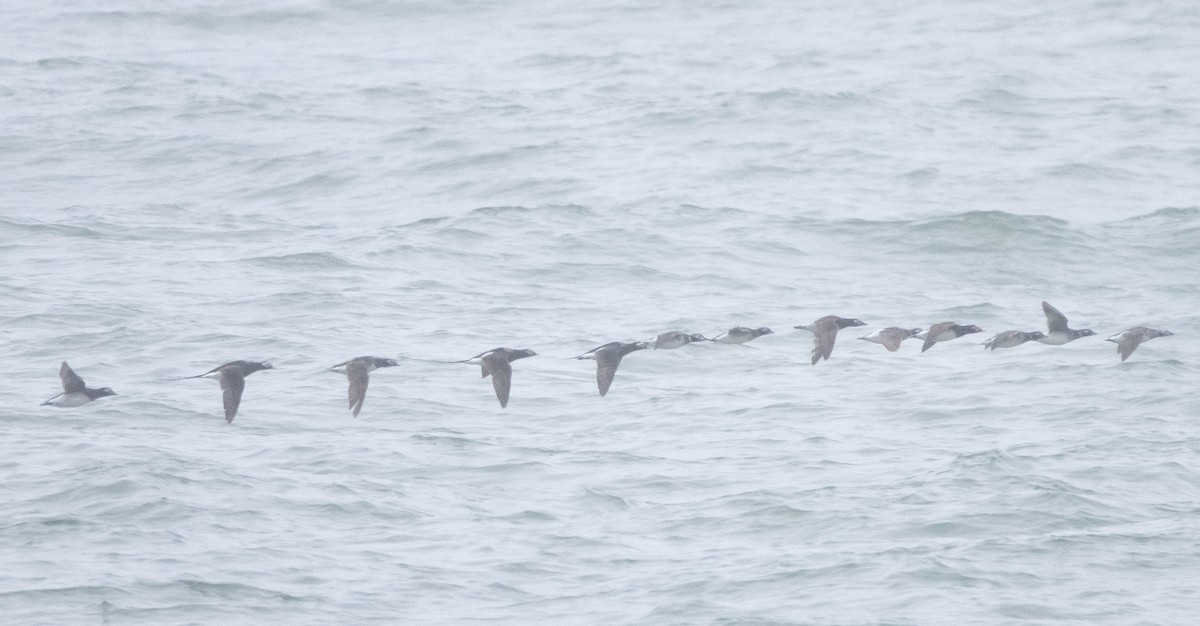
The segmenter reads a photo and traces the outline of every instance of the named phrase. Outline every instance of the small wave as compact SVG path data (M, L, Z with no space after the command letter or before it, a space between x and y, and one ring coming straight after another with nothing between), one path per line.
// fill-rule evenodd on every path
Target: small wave
M75 595L105 595L114 593L127 595L127 592L115 587L87 585L83 586L63 587L53 587L15 591L0 592L0 598L8 598L38 596L50 596L56 598Z
M56 57L37 60L36 64L39 68L48 69L72 69L82 67L88 64L95 62L95 59L87 58L76 58Z
M1137 178L1134 173L1120 168L1099 166L1084 163L1072 162L1046 168L1043 173L1050 177L1057 178L1067 178L1104 181L1119 180L1131 180Z
M1102 229L1112 232L1123 239L1123 245L1137 247L1158 257L1169 255L1175 257L1200 256L1200 207L1165 207L1152 212L1102 225ZM1136 240L1130 235L1136 235Z
M630 56L620 53L597 55L572 54L554 53L541 53L526 56L518 59L513 63L518 66L533 67L546 67L570 69L591 69L607 67L614 67L620 65L623 59Z
M206 30L226 30L247 27L280 26L295 26L319 23L327 16L323 11L295 9L294 8L270 10L253 10L240 13L199 11L189 13L182 11L177 15L171 16L173 22L182 26Z
M103 237L102 233L94 229L82 226L63 224L29 223L0 219L0 231L11 233L15 231L25 233L32 237L40 237L46 235L56 235L94 239Z
M1024 106L1032 104L1035 99L1002 88L995 88L975 91L959 100L958 105L963 107L990 108L1002 108L1010 112L1014 106Z
M1193 206L1191 207L1165 207L1148 213L1119 220L1111 223L1116 224L1124 223L1137 224L1152 221L1162 222L1179 221L1190 221L1200 219L1200 207Z
M611 510L628 510L629 504L624 498L611 494L605 492L595 488L585 488L584 495L586 501L600 505L603 508Z
M548 522L557 521L557 517L550 513L541 511L526 510L517 513L501 516L498 518L506 521L519 523L526 522Z
M276 598L292 600L301 599L300 597L269 589L240 583L217 583L193 579L180 579L163 586L171 586L180 585L192 592L205 596L225 598L232 597L241 597Z
M299 180L271 186L248 188L244 196L250 199L271 199L281 196L290 196L302 194L307 197L313 194L331 194L338 190L347 186L353 181L354 177L328 173L320 173L307 176Z
M732 94L725 93L720 95L737 99L747 97L758 105L784 104L789 105L822 105L835 106L842 110L848 106L874 104L872 99L861 94L846 91L836 92L825 92L809 91L787 88L763 92L759 92Z
M575 223L582 219L595 218L596 214L590 207L576 204L553 204L530 207L517 205L502 205L478 207L455 219L454 223L465 227L490 226L502 219L508 229L525 225L543 225L549 222L556 223Z
M972 231L991 229L1015 230L1028 232L1041 231L1050 228L1061 228L1068 225L1067 221L1057 218L1041 215L1027 215L1011 213L1004 211L992 210L988 211L969 211L956 214L923 219L915 222L910 222L914 231L938 230L948 227L964 227Z
M531 157L561 148L560 142L549 142L544 144L534 144L515 146L504 149L447 158L432 159L413 167L413 171L428 174L460 170L474 174L477 168L498 165L513 165Z
M348 261L337 255L327 252L307 252L273 256L262 256L245 258L238 261L265 267L288 269L328 270L333 269L358 269L357 265Z

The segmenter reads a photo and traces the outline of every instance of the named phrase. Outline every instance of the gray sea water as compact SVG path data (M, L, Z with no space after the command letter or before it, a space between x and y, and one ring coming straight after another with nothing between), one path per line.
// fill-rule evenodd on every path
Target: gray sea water
M1200 10L1193 2L559 2L144 1L0 3L0 617L4 624L392 623L735 624L1188 624L1200 603L1200 411L1195 394L1200 330ZM642 339L675 328L713 335L734 325L771 326L777 333L741 347L707 344L627 356L607 397L597 396L592 362L567 359L606 341ZM1044 330L1043 298L1099 337L985 353L978 343L1000 329ZM949 319L988 330L921 352L915 340L894 354L854 338L887 325L924 326ZM178 379L235 359L271 359L276 369L251 376L236 421L226 425L216 382ZM476 367L446 363L501 345L540 352L516 363L511 404L503 411ZM360 418L346 412L346 379L325 368L363 354L399 358L401 367L375 371ZM811 335L791 327L833 313L870 322L843 332L830 361L810 366ZM62 359L90 383L120 394L73 410L38 406L57 392ZM1107 336L1138 324L1173 330L1121 362Z

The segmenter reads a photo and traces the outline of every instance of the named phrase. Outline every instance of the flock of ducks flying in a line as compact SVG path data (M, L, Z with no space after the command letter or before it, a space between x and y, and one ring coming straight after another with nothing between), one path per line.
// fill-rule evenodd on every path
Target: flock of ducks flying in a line
M742 344L774 331L765 327L755 328L735 327L712 338L678 331L665 332L647 341L606 343L574 358L596 361L596 379L600 397L607 394L622 359L630 353L645 349L675 349L691 343L706 341L728 344ZM1069 329L1067 317L1043 300L1042 304L1047 320L1048 332L1002 331L983 343L987 350L1014 348L1030 340L1050 345L1062 345L1097 333L1089 329ZM939 343L982 331L978 326L946 322L936 323L927 329L888 327L858 338L885 346L888 351L896 352L903 341L912 338L923 339L922 353ZM533 350L501 347L481 353L469 359L453 362L480 365L483 378L491 377L496 395L502 408L507 406L510 394L513 361L537 355ZM232 422L238 411L247 375L274 367L268 362L239 361L228 362L203 374L183 378L218 378L223 394L223 407L227 422ZM349 382L348 397L350 410L356 418L364 402L369 380L369 373L380 368L400 365L395 359L363 356L332 366L331 370L344 374ZM814 337L811 359L813 365L830 358L839 329L867 325L858 319L830 315L795 327L812 332ZM90 389L64 360L59 371L64 392L42 403L57 407L77 407L103 397L117 395L109 387ZM1109 337L1105 341L1115 342L1122 361L1126 360L1140 344L1155 338L1174 334L1169 331L1136 326Z

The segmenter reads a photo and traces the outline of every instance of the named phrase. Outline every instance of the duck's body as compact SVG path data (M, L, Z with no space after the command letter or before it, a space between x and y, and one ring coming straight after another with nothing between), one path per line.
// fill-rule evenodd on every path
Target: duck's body
M1063 345L1082 337L1093 336L1097 333L1090 329L1075 330L1068 327L1068 320L1061 312L1044 300L1042 305L1047 321L1048 331L1035 341L1049 345Z
M593 349L574 358L582 360L595 360L597 364L597 372L596 377L599 393L602 397L605 396L611 385L621 361L624 357L632 352L650 347L647 341L626 343L618 342L611 342Z
M1171 331L1154 329L1143 327L1135 327L1122 332L1107 338L1106 341L1117 343L1117 348L1122 362L1128 359L1137 347L1143 343L1152 339L1160 337L1173 335Z
M773 334L772 330L766 327L762 327L755 329L744 327L734 327L712 338L711 341L727 344L743 344L764 335Z
M838 331L843 328L867 325L863 321L853 318L844 318L834 315L829 315L818 319L809 324L798 325L793 328L808 330L814 334L814 341L811 356L811 362L814 366L822 359L828 360L832 352Z
M860 337L859 339L883 345L889 352L896 352L904 340L914 337L924 330L920 328L908 329L897 327L889 327L873 332L866 336Z
M42 403L42 407L47 405L62 408L71 408L81 406L103 397L117 395L108 387L94 389L88 388L82 378L77 375L64 360L60 367L60 378L64 391Z
M481 353L463 362L480 365L483 378L492 377L494 390L502 408L506 408L510 395L512 372L511 363L516 360L537 355L535 351L527 349L514 349L502 347Z
M225 416L227 423L231 423L237 414L245 384L245 377L255 372L274 368L269 362L254 362L239 360L221 365L203 374L187 378L218 378L223 394L223 404Z
M708 341L703 335L699 334L686 333L681 331L672 331L658 334L653 340L653 349L675 349L694 342Z
M1029 341L1036 341L1045 337L1045 334L1039 331L1027 332L1015 330L1003 331L986 340L983 344L987 350L1011 348L1018 346Z
M369 382L369 373L381 367L390 367L400 365L396 360L369 356L362 356L347 361L329 368L346 375L349 383L348 392L348 403L354 417L357 417L365 400L365 396Z
M932 325L924 335L924 343L922 347L922 353L934 346L936 343L956 339L964 335L982 332L982 329L974 325L960 325L954 322L943 322Z

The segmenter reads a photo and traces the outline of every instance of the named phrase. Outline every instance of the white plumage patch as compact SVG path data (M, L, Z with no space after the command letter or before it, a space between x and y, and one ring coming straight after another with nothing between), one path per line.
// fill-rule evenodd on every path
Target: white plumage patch
M62 408L69 408L81 406L91 401L85 393L64 393L46 402L49 405Z

